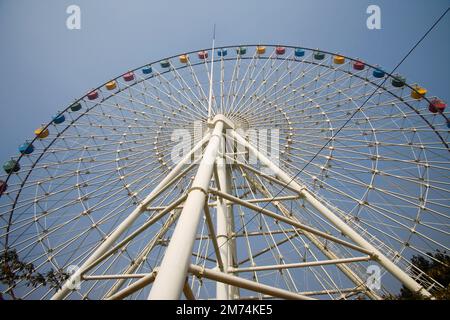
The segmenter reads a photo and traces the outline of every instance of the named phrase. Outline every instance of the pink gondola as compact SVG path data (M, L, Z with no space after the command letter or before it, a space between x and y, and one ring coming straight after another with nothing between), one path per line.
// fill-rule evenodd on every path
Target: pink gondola
M207 59L208 57L208 52L206 51L202 51L198 52L198 55L199 59Z
M123 75L123 79L128 82L129 81L135 80L134 79L134 74L133 72L129 72Z

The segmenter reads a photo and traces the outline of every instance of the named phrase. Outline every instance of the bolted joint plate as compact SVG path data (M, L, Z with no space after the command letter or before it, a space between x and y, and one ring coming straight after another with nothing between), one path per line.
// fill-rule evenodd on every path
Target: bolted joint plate
M209 128L214 128L216 123L221 120L224 124L224 129L235 129L234 123L229 119L223 115L221 114L217 114L212 120L208 119L208 121L207 123Z

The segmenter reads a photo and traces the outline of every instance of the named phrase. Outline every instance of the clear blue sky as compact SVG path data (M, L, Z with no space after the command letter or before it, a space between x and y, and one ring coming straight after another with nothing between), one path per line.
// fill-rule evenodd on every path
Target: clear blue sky
M319 48L361 58L372 64L379 64L388 70L392 69L450 3L448 0L404 0L386 1L344 0L272 1L252 0L202 1L86 0L0 0L0 69L2 73L0 89L1 127L0 162L18 153L16 147L25 140L33 137L33 130L42 123L47 122L53 114L90 89L127 70L166 56L210 46L213 22L217 23L217 45L248 43L276 43ZM450 46L449 41L450 19L449 14L398 70L408 78L408 82L417 82L428 88L430 93L449 101L450 75ZM382 13L382 30L371 30L366 29L366 9L369 4L380 5ZM71 4L80 5L82 13L82 30L68 30L65 25L67 7Z

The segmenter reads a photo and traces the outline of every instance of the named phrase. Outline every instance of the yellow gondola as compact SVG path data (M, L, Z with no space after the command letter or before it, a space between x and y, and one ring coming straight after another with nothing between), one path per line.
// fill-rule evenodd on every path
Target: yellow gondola
M117 87L116 83L117 82L113 80L111 81L106 84L106 88L109 90L113 90Z
M266 50L265 46L257 46L256 49L257 54L263 54L267 51Z
M49 133L49 130L48 129L44 129L44 127L39 127L41 128L36 129L34 132L37 137L41 139L43 139L47 137L48 137Z
M426 89L417 85L415 85L414 87L413 85L413 90L411 92L411 97L414 99L421 99L426 95L427 91Z
M337 64L344 64L345 60L345 58L343 56L337 55L335 56L334 57L334 63Z
M187 63L188 61L188 55L184 54L180 56L179 59L181 63Z

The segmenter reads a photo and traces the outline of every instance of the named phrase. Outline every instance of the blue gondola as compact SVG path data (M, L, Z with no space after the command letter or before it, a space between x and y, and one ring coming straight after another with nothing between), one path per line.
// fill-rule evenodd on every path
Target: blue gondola
M227 55L227 49L223 48L222 49L218 49L217 53L219 57L223 57Z
M65 116L62 114L58 114L56 115L51 119L53 119L53 123L56 124L60 124L64 122L65 120Z
M152 67L150 66L146 66L142 69L142 73L145 74L151 74L152 72Z
M384 71L380 68L374 68L373 72L373 76L376 78L383 78L385 75L385 71Z
M294 52L295 56L298 57L303 57L305 54L305 50L301 48L296 48Z
M21 154L31 154L34 150L34 146L32 144L27 141L18 147L19 151Z

